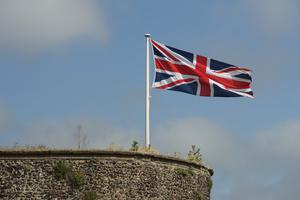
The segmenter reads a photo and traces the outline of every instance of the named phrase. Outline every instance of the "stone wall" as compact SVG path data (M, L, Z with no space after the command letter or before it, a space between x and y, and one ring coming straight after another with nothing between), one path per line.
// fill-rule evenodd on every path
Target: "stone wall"
M59 151L0 151L0 199L8 200L17 199L108 199L147 199L151 200L168 199L189 199L210 200L210 190L212 185L211 178L213 171L203 166L180 159L170 157L137 153L133 152L99 151ZM75 177L60 174L62 165L65 172L70 171L77 176Z

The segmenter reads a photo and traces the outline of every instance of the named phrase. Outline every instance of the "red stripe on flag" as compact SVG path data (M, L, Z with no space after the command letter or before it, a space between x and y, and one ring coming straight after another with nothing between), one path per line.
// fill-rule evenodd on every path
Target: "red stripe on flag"
M206 73L207 63L207 57L197 55L196 60L196 67L199 71L199 75L200 89L200 96L211 96L211 91L209 82L209 78L208 78Z
M220 83L221 84L226 88L231 89L245 89L250 88L250 84L252 83L240 81L229 79L219 77L215 76L209 74L208 77L216 82Z
M193 69L188 66L185 65L175 64L168 61L163 60L155 58L155 64L157 69L160 69L168 71L180 73L184 75L198 76L198 73Z

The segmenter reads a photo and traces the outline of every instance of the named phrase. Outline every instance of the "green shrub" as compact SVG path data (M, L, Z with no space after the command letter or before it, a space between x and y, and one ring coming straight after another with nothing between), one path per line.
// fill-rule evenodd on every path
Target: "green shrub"
M198 147L197 149L195 145L190 146L193 148L189 151L187 159L190 161L198 163L202 163L202 154L200 154L200 150Z
M137 141L133 141L132 145L130 149L132 151L138 151L139 149L139 143Z
M71 172L69 171L72 171L72 166L71 164L67 164L62 161L61 162L60 160L54 168L54 172L56 177L61 180L61 179L65 179L67 178L67 174Z
M78 188L84 184L84 176L81 172L72 170L74 169L71 163L66 163L60 160L54 168L54 172L56 177L60 180L64 180L71 186L75 188Z
M87 191L89 192L85 192L83 198L83 200L97 200L99 198L96 192L92 191Z
M85 180L84 176L81 172L77 171L73 171L73 173L68 176L68 181L72 187L77 188L78 188L83 185Z

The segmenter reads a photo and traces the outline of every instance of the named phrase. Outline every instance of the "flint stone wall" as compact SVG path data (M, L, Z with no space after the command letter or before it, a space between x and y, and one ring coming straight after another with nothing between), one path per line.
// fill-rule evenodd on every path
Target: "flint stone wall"
M201 165L189 162L185 160L170 157L137 153L133 152L99 151L59 151L0 151L0 199L6 200L37 199L72 199L76 200L83 199L87 192L97 194L98 199L139 199L164 200L168 199L172 200L176 199L185 200L191 199L210 200L211 178L213 171ZM84 175L84 184L77 188L72 187L66 180L57 178L54 168L60 160L66 163L72 163L74 170L79 171Z

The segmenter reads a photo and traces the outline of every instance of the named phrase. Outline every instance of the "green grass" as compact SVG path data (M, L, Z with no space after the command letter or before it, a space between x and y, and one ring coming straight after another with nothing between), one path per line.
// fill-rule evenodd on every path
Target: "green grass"
M83 174L79 171L74 171L71 163L68 163L61 161L60 160L54 168L54 172L56 177L60 180L65 180L70 186L74 188L78 188L84 184L85 179Z

